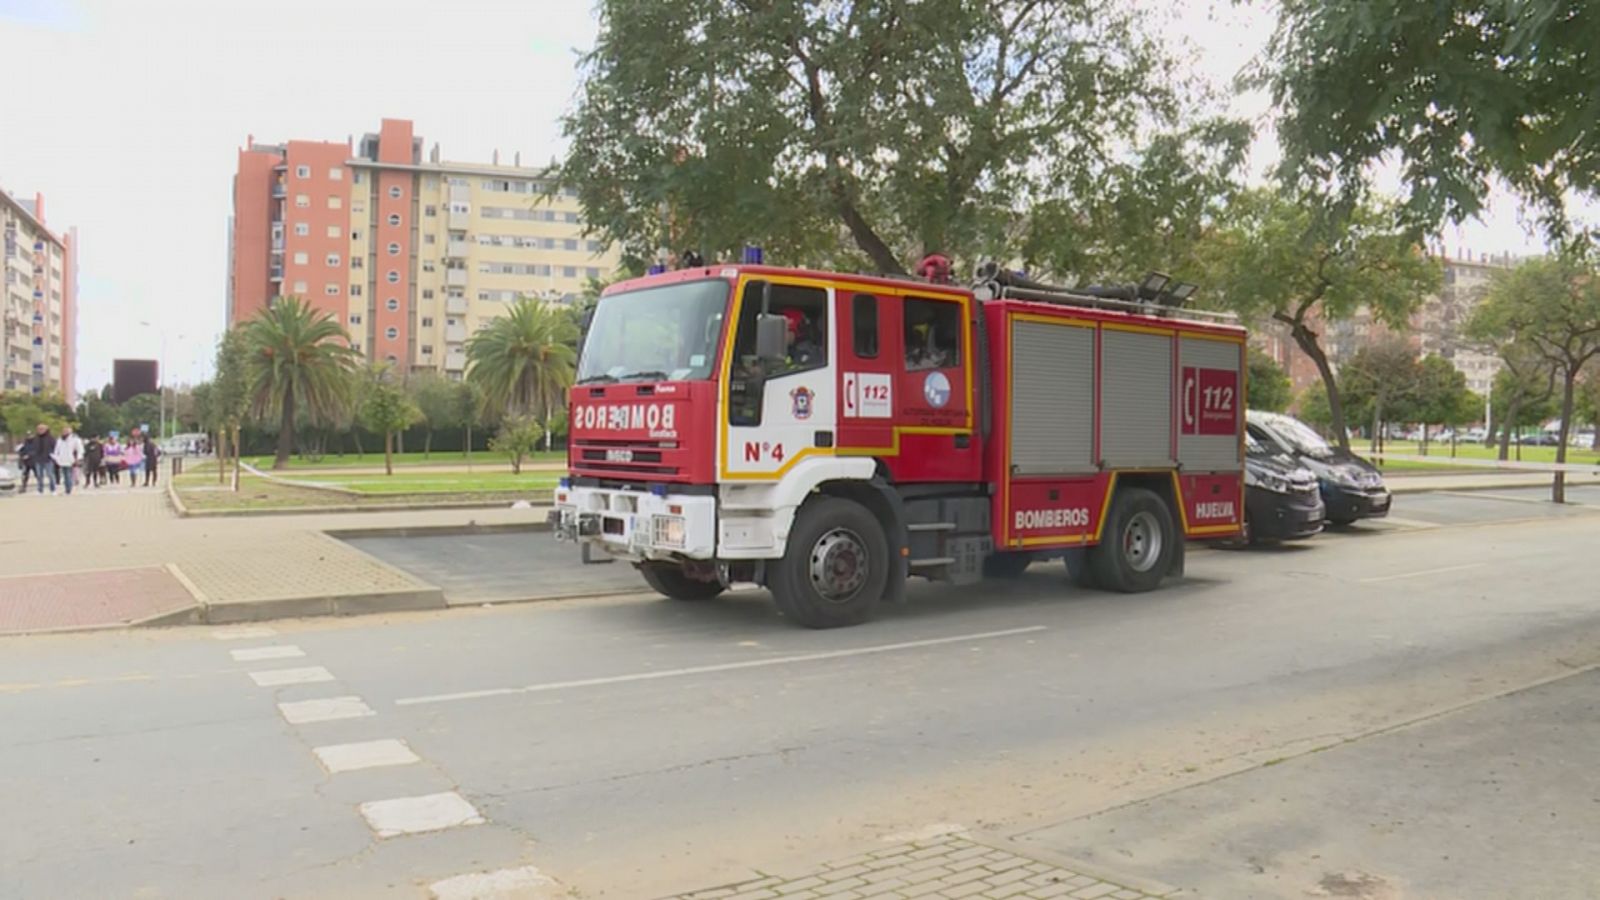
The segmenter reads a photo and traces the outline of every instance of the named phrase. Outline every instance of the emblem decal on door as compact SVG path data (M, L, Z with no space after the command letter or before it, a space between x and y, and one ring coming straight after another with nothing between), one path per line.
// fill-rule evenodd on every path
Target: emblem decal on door
M814 394L809 388L802 386L790 392L792 403L792 413L794 418L802 420L809 419L812 414Z
M943 408L948 403L951 393L951 385L948 379L942 372L934 371L928 374L924 382L924 397L928 404L935 408Z

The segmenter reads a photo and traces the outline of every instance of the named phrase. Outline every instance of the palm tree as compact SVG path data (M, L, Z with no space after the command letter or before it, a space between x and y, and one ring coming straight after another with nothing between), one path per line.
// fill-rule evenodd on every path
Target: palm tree
M273 469L285 468L294 449L296 414L302 410L312 423L334 422L348 405L357 353L348 346L348 335L330 314L316 310L296 297L279 298L243 325L248 364L248 383L252 412L259 417L279 416L280 425Z
M525 296L516 301L505 316L493 320L469 339L467 346L468 367L467 380L481 389L485 411L497 415L531 415L546 423L563 407L567 388L571 385L575 374L577 327L565 311Z

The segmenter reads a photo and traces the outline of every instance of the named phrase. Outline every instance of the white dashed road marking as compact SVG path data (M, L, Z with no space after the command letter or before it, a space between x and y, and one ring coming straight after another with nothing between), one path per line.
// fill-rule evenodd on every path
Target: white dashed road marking
M248 673L257 686L268 687L295 684L325 682L334 680L333 676L324 666L271 670Z
M539 900L569 896L557 881L532 865L490 872L465 874L442 880L429 886L434 900L496 900L500 898L518 898L522 900Z
M292 702L278 703L279 710L289 724L302 724L372 716L376 713L358 696L345 696Z
M401 739L381 739L370 741L326 746L314 748L313 752L330 773L336 773L377 767L415 764L421 760Z
M643 681L849 657L1013 636L1047 630L1047 626L1038 625L994 631L779 657L770 657L726 663L577 680L545 683L516 687L496 688L447 694L405 698L394 701L400 706L435 703Z
M276 630L268 626L237 626L239 627L221 628L211 633L214 640L237 640L267 637L276 635Z
M383 838L406 834L436 831L461 826L481 824L485 821L473 806L458 793L452 791L419 796L367 802L360 805L360 811L374 832Z
M1466 564L1381 576L1358 579L1360 583L1378 583L1424 576L1470 570L1487 566L1489 563L1471 563Z
M229 652L235 662L243 662L304 657L304 653L298 646L290 645L273 645L258 647L236 649Z

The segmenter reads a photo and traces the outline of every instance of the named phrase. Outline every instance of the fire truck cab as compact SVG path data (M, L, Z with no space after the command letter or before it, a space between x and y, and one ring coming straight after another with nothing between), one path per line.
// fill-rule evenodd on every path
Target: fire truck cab
M1185 313L1169 303L1111 299L1036 285L993 268L974 289L918 281L750 265L682 269L620 283L605 291L590 322L569 402L569 475L558 487L552 521L558 537L586 544L585 555L630 560L656 592L683 600L711 598L737 582L765 585L783 614L808 627L861 623L885 600L899 599L910 575L962 584L1019 574L1033 561L1064 557L1076 582L1124 592L1147 591L1183 568L1183 540L1235 537L1242 523L1245 332L1216 314Z

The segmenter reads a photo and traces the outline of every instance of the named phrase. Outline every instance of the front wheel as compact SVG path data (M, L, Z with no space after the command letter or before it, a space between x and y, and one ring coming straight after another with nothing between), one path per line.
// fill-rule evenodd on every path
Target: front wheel
M861 505L842 498L817 496L801 506L788 538L785 555L769 568L768 586L780 611L789 618L809 628L827 628L854 625L869 619L885 592L891 569L887 538L877 518Z
M680 566L667 563L646 562L638 564L637 568L651 589L671 599L687 601L707 600L720 595L724 589L719 581L701 581L688 577Z
M1181 538L1177 533L1170 508L1158 494L1142 488L1127 488L1116 493L1100 544L1090 550L1090 566L1097 584L1106 589L1127 593L1148 591L1158 586L1171 567Z

